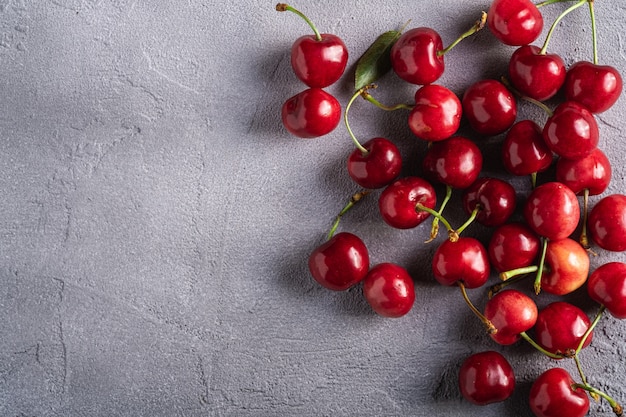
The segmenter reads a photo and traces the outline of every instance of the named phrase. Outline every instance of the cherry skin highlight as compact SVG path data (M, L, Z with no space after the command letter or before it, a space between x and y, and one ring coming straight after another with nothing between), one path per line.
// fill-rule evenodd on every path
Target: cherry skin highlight
M347 163L347 169L350 176L356 183L362 187L372 189L381 188L389 184L397 178L400 173L402 165L402 160L400 152L396 145L387 139L378 137L365 142L362 146L368 151L365 155L360 149L356 149L349 155Z
M589 410L589 398L587 392L581 388L573 388L575 382L567 371L562 368L553 368L544 372L536 379L531 388L529 403L532 411L536 417L582 417L586 416Z
M485 317L490 320L497 330L497 332L490 335L493 340L502 345L510 345L516 342L520 339L520 333L525 332L533 327L537 321L538 313L538 309L533 299L527 295L517 290L505 290L495 294L492 298L487 301L484 312Z
M472 127L477 133L488 136L493 136L504 132L514 124L517 114L517 103L511 92L500 81L488 79L479 81L470 86L465 92L462 99L463 112Z
M392 47L390 55L393 71L402 79L410 83L420 85L430 84L436 81L443 73L445 68L443 55L438 55L439 51L443 50L443 44L440 35L431 28L419 27L404 32Z
M411 130L418 138L428 141L438 141L446 139L453 135L458 129L460 125L462 113L462 107L459 98L450 90L442 86L433 84L421 87L415 94L415 105L409 114L408 123Z
M539 311L535 328L536 341L541 346L548 351L555 354L567 354L576 350L583 337L591 325L591 322L588 317L581 309L574 305L566 302L558 301L550 304ZM593 338L593 330L585 342L583 347L587 347L591 342Z
M613 194L603 198L596 203L589 214L588 225L588 230L592 240L600 247L606 250L620 252L626 250L626 196L619 194Z
M599 130L597 122L592 113L579 103L571 101L565 101L558 106L551 117L547 120L542 132L545 143L553 152L562 157L568 159L579 159L588 155L597 147L599 140Z
M303 138L313 138L325 135L334 130L338 125L340 121L342 112L340 104L335 97L321 89L317 88L311 88L301 92L286 100L282 107L281 116L283 124L288 131L295 136Z
M473 238L467 237L460 237L456 242L448 239L441 244L433 256L432 267L435 279L441 284L445 286L451 286L461 282L469 289L480 287L485 284L489 276L490 268L487 251L479 241Z
M587 280L590 262L587 251L576 241L572 239L567 238L559 240L550 240L547 244L545 263L548 267L544 269L541 279L541 289L548 293L558 295L566 295L576 290L584 285Z
M379 211L384 221L389 225L395 228L402 229L414 228L423 222L430 214L424 211L417 211L415 206L419 203L428 208L434 209L436 202L436 192L429 182L419 177L413 177L411 176L398 179L385 188L379 196Z
M595 301L606 307L610 314L619 319L626 319L626 264L621 262L609 262L599 267L589 276L587 288L589 296Z
M486 226L498 226L504 224L511 216L515 210L516 204L516 192L512 185L505 181L495 178L480 178L464 191L462 201L465 212L470 215L478 205L479 209L475 220Z
M422 162L424 174L429 180L447 185L453 188L462 189L469 187L478 177L482 168L483 160L482 153L476 144L469 139L462 136L455 136L446 140L438 142L433 142L429 148Z
M566 185L556 182L549 182L536 187L531 193L528 198L523 209L523 214L527 223L534 232L551 240L560 240L570 236L574 232L578 225L580 218L580 207L576 196Z
M367 248L361 239L356 235L346 232L342 232L335 235L312 252L309 258L308 263L309 269L314 279L321 285L326 288L337 291L341 291L346 290L360 282L364 279L369 269L369 256Z
M611 66L603 65L598 65L585 61L580 61L571 66L567 72L564 89L566 99L578 102L584 106L591 112L595 114L603 112L611 108L620 97L623 87L623 80L618 70Z
M366 299L374 311L383 317L396 318L406 315L411 309L415 300L414 282L406 270L400 266L392 263L381 263L371 268L363 282L363 292Z
M553 156L552 152L545 143L542 136L542 130L533 120L523 120L514 124L507 133L502 148L502 159L506 170L514 175L521 176L542 172L548 169L553 161Z
M313 35L302 36L295 41L291 49L291 64L295 74L299 79L309 87L322 88L329 86L339 80L345 70L348 60L348 51L346 46L342 39L333 34L321 34L321 40L319 40Z
M610 162L605 154L600 148L596 148L587 156L583 158L575 160L570 160L561 158L557 161L556 168L556 180L566 185L575 193L579 195L588 189L589 195L597 195L601 194L608 188L612 175L612 168Z
M493 267L499 272L504 272L532 265L536 261L540 246L540 238L524 223L518 223L516 222L503 225L497 228L491 236L488 247L489 258Z
M507 45L516 46L526 45L532 43L538 38L542 31L544 22L542 14L534 4L529 0L494 0L488 12L487 25L493 34L502 42Z
M504 401L512 395L515 387L515 377L513 369L504 356L498 352L494 351L487 351L474 354L465 359L459 371L459 388L463 397L468 401L477 405L484 405Z
M561 88L565 81L566 75L566 70L565 65L561 57L555 54L541 54L539 47L532 45L526 45L520 47L513 53L509 62L509 74L510 80L513 85L521 94L539 101L544 101L553 97Z

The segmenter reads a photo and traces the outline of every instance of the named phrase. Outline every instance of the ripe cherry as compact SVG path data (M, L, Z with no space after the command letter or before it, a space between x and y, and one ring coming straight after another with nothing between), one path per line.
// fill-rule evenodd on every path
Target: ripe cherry
M404 267L391 263L381 263L371 268L363 282L363 292L366 299L374 311L380 315L385 317L396 318L406 315L411 309L415 300L414 282Z
M444 71L444 55L437 53L443 50L443 45L441 37L435 30L425 27L419 27L404 32L392 47L390 55L393 71L402 79L410 83L420 85L431 84L441 77Z
M540 245L540 239L526 224L517 222L503 225L497 228L492 235L488 247L489 257L492 265L498 272L503 272L525 267L533 264L536 260Z
M571 235L577 227L580 217L580 207L576 196L566 185L556 182L549 182L536 187L531 193L528 198L523 209L523 214L526 221L532 230L539 235L547 238L551 240L561 240Z
M626 319L626 264L621 262L609 262L597 268L589 277L587 287L589 296L595 301L605 306L611 315L619 319Z
M415 95L415 105L410 112L408 122L411 131L419 138L429 141L438 141L449 138L459 129L462 112L462 108L460 100L451 90L439 85L426 85L418 89Z
M512 185L503 180L495 178L480 178L464 191L462 203L467 214L471 214L478 206L478 211L476 217L476 221L486 226L498 226L503 224L508 220L515 210L516 204L516 192Z
M577 241L568 238L548 241L545 259L545 266L541 278L541 289L551 294L560 295L566 295L582 287L587 280L590 262L588 252Z
M575 387L575 382L567 371L562 368L553 368L544 372L536 379L531 388L529 402L532 412L538 417L583 417L589 412L589 399L586 391L581 388Z
M526 45L520 47L513 53L509 62L509 73L510 81L517 90L524 95L539 101L544 101L554 96L560 89L565 81L566 75L565 65L561 57L555 54L543 54L538 46L530 45Z
M483 160L482 153L476 144L469 139L461 136L455 136L446 140L432 143L427 152L422 162L423 166L424 174L428 179L447 185L453 188L463 189L469 187L477 178L482 168Z
M290 133L298 137L305 138L312 138L322 136L327 134L334 130L338 125L340 121L342 112L340 104L335 97L321 89L317 88L311 88L301 92L290 98L283 104L281 114L283 124Z
M364 153L359 149L355 149L349 156L347 163L347 169L350 176L356 183L362 187L372 189L380 188L389 184L397 178L400 173L402 165L402 160L400 152L396 145L387 139L378 137L370 140L364 143L363 148L368 152Z
M510 397L514 390L515 386L515 377L513 369L510 364L503 355L495 351L487 351L474 354L465 359L459 371L459 388L462 395L467 401L477 405L485 405L503 401Z
M541 33L543 28L543 19L542 15L536 6L529 0L494 0L488 12L487 24L491 31L499 40L505 44L515 46L527 45L535 41Z
M470 289L480 287L485 284L489 276L490 268L487 251L479 241L470 237L459 237L456 241L448 239L443 242L436 251L432 260L432 269L436 280L442 285L449 286L462 282L466 288Z
M410 176L396 180L385 188L380 195L379 200L379 210L384 221L392 227L400 229L405 229L414 228L425 220L430 214L424 211L417 211L415 206L419 203L428 208L434 208L436 204L436 192L429 182L419 177Z
M308 262L309 269L314 279L321 285L329 289L337 291L345 290L355 285L364 279L369 269L369 256L367 248L361 239L356 235L346 232L341 232L333 236L313 251L310 256Z
M579 195L586 189L589 195L597 195L601 194L607 189L611 179L612 174L612 170L610 162L605 154L600 148L596 148L588 155L580 159L572 160L561 158L557 161L556 168L556 180L566 185L575 193Z
M502 133L508 129L514 124L517 114L517 104L515 99L511 92L500 82L496 80L489 79L479 81L470 86L465 92L462 99L463 112L472 127L477 133L488 136L492 136Z
M533 120L523 120L514 124L507 133L502 148L502 159L506 170L514 175L522 176L525 175L532 175L547 170L550 166L553 160L553 156L552 151L548 148L543 139L541 129Z
M537 343L547 351L556 354L560 354L568 356L574 354L590 326L591 322L588 317L581 309L574 305L563 301L557 301L551 303L539 311L536 324L534 329ZM593 337L593 330L586 339L583 345L583 348L588 346L591 342Z
M488 318L498 331L490 335L494 341L502 345L510 345L516 342L520 339L520 334L530 329L535 325L538 315L538 309L534 300L525 294L517 290L506 290L496 293L492 298L487 301L484 312L485 317Z
M606 250L622 252L626 250L626 196L619 194L613 194L603 198L596 203L589 214L588 225L587 223L589 233L592 239L597 245Z
M614 103L618 100L623 88L623 83L622 78L618 70L611 66L603 65L598 65L585 61L580 61L571 66L567 72L564 88L565 96L567 100L575 101L583 105L592 113L601 113L612 107Z
M543 129L543 137L546 144L553 152L562 157L568 159L577 159L582 158L588 155L597 147L599 140L599 129L595 118L592 113L579 103L571 101L565 101L556 108L553 114L547 121Z

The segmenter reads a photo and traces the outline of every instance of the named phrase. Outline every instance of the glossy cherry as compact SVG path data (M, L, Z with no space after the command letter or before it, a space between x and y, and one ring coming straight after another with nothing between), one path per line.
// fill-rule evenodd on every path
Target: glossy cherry
M580 61L571 66L567 72L564 88L565 96L567 100L575 101L583 105L592 113L601 113L613 106L620 96L623 88L623 83L622 78L618 70L612 66L604 65L597 65L587 61Z
M597 147L599 140L599 130L597 122L592 113L579 103L572 101L565 101L558 106L551 117L547 120L542 132L545 143L553 152L562 157L568 159L579 159L588 155Z
M342 232L336 234L313 251L310 256L308 262L309 269L314 279L321 285L329 289L337 291L345 290L355 285L364 279L369 269L369 256L367 248L361 239L356 235L346 232Z
M469 289L480 287L486 283L490 273L490 268L487 251L479 241L470 237L459 237L456 241L448 239L443 242L438 248L435 253L432 260L432 269L436 280L441 284L447 286L451 286L461 282Z
M396 318L406 315L411 309L415 300L414 282L404 267L391 263L381 263L371 268L363 282L363 292L366 299L374 311L383 317Z
M444 184L453 188L462 189L469 187L477 178L482 168L483 160L481 151L475 143L469 139L462 136L454 136L446 140L432 143L425 156L422 163L424 174L430 180Z
M542 172L548 169L552 163L553 159L552 151L548 148L543 139L542 134L542 130L533 120L523 120L514 124L507 133L502 146L502 159L506 170L514 175L522 176Z
M420 85L430 84L436 81L443 74L445 66L444 61L444 55L437 53L443 50L443 44L440 36L435 30L425 27L420 27L405 31L394 44L391 50L390 55L393 71L402 79L410 83Z
M588 223L588 231L593 241L600 247L606 250L622 252L626 250L626 196L621 194L613 194L605 197L596 203L589 214Z
M510 80L514 87L523 95L539 101L544 101L552 97L561 89L566 77L566 70L565 65L561 57L556 54L542 54L539 47L532 45L524 45L517 49L512 55L510 59L508 68Z
M583 417L588 413L590 405L587 392L581 388L575 388L575 383L568 371L562 368L553 368L544 372L536 379L531 388L529 402L532 411L536 417Z
M589 277L587 287L589 296L595 301L605 306L611 315L619 319L626 319L626 264L621 262L609 262L597 268Z
M588 190L589 195L597 195L601 194L608 188L612 175L612 168L610 162L605 154L600 148L596 148L588 155L580 159L572 160L561 158L557 161L556 168L556 180L566 185L575 193L580 195L584 190Z
M494 341L502 345L510 345L516 342L520 339L520 334L529 330L535 325L538 315L538 309L533 299L527 295L517 290L505 290L499 292L486 302L484 313L485 317L488 318L498 331L490 335Z
M392 227L400 229L405 229L414 228L425 220L430 214L424 211L417 211L415 206L419 203L428 208L434 209L436 202L436 192L430 183L424 179L419 177L410 176L396 180L385 188L379 196L379 210L384 221Z
M547 244L546 256L544 261L545 266L541 278L541 289L548 293L558 295L566 295L576 290L584 285L587 280L590 262L588 252L583 248L579 242L568 238L557 240L550 240Z
M578 346L591 324L591 322L586 314L579 308L571 303L560 301L556 301L551 303L539 311L534 331L537 343L546 350L551 353L568 355L577 350ZM585 341L583 347L587 347L591 343L593 336L593 330Z
M504 132L514 124L517 114L517 104L516 100L510 91L500 81L489 79L476 82L465 91L462 100L463 113L472 127L477 133L488 136L496 135Z
M415 105L409 114L408 123L411 130L417 137L429 141L438 141L446 139L453 135L458 129L460 125L462 113L462 107L459 98L450 90L445 87L438 85L432 84L421 87L415 94Z
M515 46L527 45L535 41L542 32L544 22L542 15L536 6L529 0L494 0L488 12L487 24L491 31L499 40L505 44Z
M551 240L561 240L571 235L577 227L580 219L580 207L576 196L566 185L556 182L549 182L536 187L530 194L523 208L523 214L526 221L532 230L539 235L547 238Z
M532 265L536 260L540 245L540 239L526 224L516 222L503 225L497 228L493 233L490 239L488 247L489 258L493 267L500 272L509 271Z
M485 405L503 401L510 397L514 390L515 386L515 377L513 368L503 355L495 351L486 351L471 355L464 360L459 371L459 388L462 395L467 401L477 405Z
M463 207L467 214L471 214L479 206L476 221L486 226L498 226L504 224L511 216L514 213L516 205L516 192L512 185L505 181L497 178L479 178L468 188L464 191L462 201Z
M350 176L357 184L364 188L375 189L383 187L394 181L400 173L402 165L402 160L400 152L396 145L392 142L384 138L378 137L365 142L362 146L367 150L367 154L356 148L349 156L347 162L347 169Z
M305 138L312 138L322 136L327 134L334 130L338 125L340 121L342 112L341 105L335 97L321 89L317 88L311 88L301 92L290 98L283 104L281 114L283 124L290 133L298 137Z

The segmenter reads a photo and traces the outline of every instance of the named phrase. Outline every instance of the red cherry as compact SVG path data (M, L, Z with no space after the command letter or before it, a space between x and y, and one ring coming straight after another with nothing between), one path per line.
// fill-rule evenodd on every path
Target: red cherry
M536 379L531 388L529 404L532 411L537 417L583 417L589 412L589 399L586 391L581 388L574 388L575 382L567 371L561 368L553 368L544 372Z
M451 286L461 282L469 289L480 287L486 283L490 273L490 268L487 251L479 241L470 237L459 237L457 241L445 240L436 251L433 257L432 264L432 269L436 280L441 284L447 286Z
M322 88L329 86L339 80L343 73L346 67L348 59L348 51L346 46L342 40L338 36L331 34L321 34L321 40L319 40L313 35L302 36L295 41L291 49L291 65L297 77L309 87Z
M484 314L486 318L490 320L497 330L497 332L490 335L494 341L502 345L509 345L517 342L520 338L520 333L525 332L530 329L535 325L538 315L538 310L534 300L522 292L515 290L504 290L496 294L490 299L486 303Z
M548 267L543 270L541 281L541 289L551 294L560 295L566 295L580 288L587 280L590 263L588 253L577 241L567 238L559 240L550 240L547 244L545 263Z
M366 299L374 311L380 315L385 317L396 318L406 315L411 309L414 303L415 297L414 284L412 278L405 269L400 266L390 263L382 263L373 267L368 273L363 282L363 292Z
M486 226L498 226L504 224L514 212L516 204L516 196L515 189L508 182L495 178L479 178L470 187L466 189L463 195L463 206L467 214L471 214L476 207L481 206L476 216L476 220L480 223Z
M590 328L591 323L587 315L579 308L572 304L566 302L558 301L550 304L539 311L535 328L536 342L547 351L556 354L567 354L576 350L586 332ZM585 341L583 347L587 347L591 343L593 336L593 330Z
M486 351L469 356L462 364L459 373L459 388L464 398L471 403L478 405L485 405L503 401L510 397L514 390L515 386L515 378L513 369L504 356L498 352L494 351Z
M455 136L446 140L432 143L427 152L423 160L423 168L425 176L432 180L449 186L453 188L463 189L469 187L477 178L482 168L483 159L481 151L476 144L469 139L461 136Z
M411 130L416 136L427 141L438 141L449 138L458 130L460 124L462 112L462 108L460 100L451 90L439 85L426 85L417 90L415 97L415 105L409 115L408 123Z
M397 178L400 173L402 165L402 160L400 152L396 145L392 142L384 138L374 138L364 143L363 146L368 152L365 154L356 148L350 155L347 162L347 170L352 179L361 187L373 189L384 187Z
M617 251L621 252L626 250L626 195L614 194L605 197L596 203L589 214L588 225L589 234L594 242L603 249L611 251Z
M528 198L523 209L523 215L528 225L539 235L547 238L551 240L561 240L571 235L577 227L580 217L580 207L576 195L566 186L557 182L549 182L536 187L531 193Z
M327 134L334 130L340 122L342 110L340 104L335 97L321 89L317 88L311 88L301 92L290 98L283 104L281 113L283 123L286 129L292 134L298 137L305 138L312 138L322 136Z
M580 61L571 66L567 72L564 88L566 99L578 102L585 106L591 113L601 113L612 107L614 103L618 100L623 88L623 83L622 78L618 70L611 66L596 65L590 62L584 61Z
M560 104L555 110L553 114L547 121L543 129L543 137L546 144L553 152L566 159L579 159L588 155L597 147L599 140L599 130L597 122L592 113L579 103L571 101L567 101Z
M347 289L362 281L365 277L369 269L369 255L366 247L362 240L356 235L346 232L342 232L335 235L313 251L309 258L308 263L309 269L314 279L321 285L331 290L340 291Z
M418 177L404 177L395 181L385 188L380 195L379 200L379 210L384 221L392 227L400 229L405 229L414 228L425 220L430 214L424 211L417 211L415 206L419 203L428 208L434 209L436 202L436 192L430 183L423 179Z
M540 239L525 223L510 223L501 226L496 229L492 235L488 247L489 257L492 265L497 271L502 272L508 271L532 265L535 261L540 247Z
M587 287L589 296L595 301L605 306L610 313L615 317L619 319L626 319L626 264L621 262L609 262L597 268L589 277Z
M444 56L437 53L443 49L443 44L440 35L431 28L419 27L404 32L392 47L390 56L393 69L396 74L402 79L410 83L420 85L430 84L436 81L444 72Z
M548 148L543 139L541 129L533 120L523 120L513 125L507 133L503 143L502 154L503 162L506 170L514 175L523 176L545 171L551 164L553 160L553 156L552 151Z
M509 72L510 80L514 87L524 95L539 101L544 101L552 97L558 92L565 81L566 75L565 65L561 57L555 54L541 54L541 49L533 45L526 45L520 47L513 53L509 62Z
M535 41L541 33L543 28L543 18L537 7L529 0L494 0L488 12L487 24L493 34L502 42L508 45L519 46L529 44Z
M588 156L575 160L570 160L561 158L557 161L556 168L556 180L566 185L576 194L581 194L584 190L588 190L589 195L597 195L601 194L608 188L612 175L612 170L611 165L607 157L601 149L595 148Z
M488 79L479 81L470 86L464 93L462 101L463 112L468 120L471 126L477 133L488 136L492 136L502 133L508 129L514 124L517 114L517 104L515 99L511 92L500 81Z

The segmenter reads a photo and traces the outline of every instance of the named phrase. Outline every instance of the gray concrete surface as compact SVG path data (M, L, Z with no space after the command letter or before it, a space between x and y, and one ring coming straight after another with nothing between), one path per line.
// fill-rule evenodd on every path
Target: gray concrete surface
M393 261L406 266L415 277L417 302L411 313L398 320L381 319L370 311L358 289L334 294L313 283L305 264L309 253L321 241L335 215L354 189L343 167L352 145L342 126L327 137L311 140L291 138L280 125L279 110L283 101L303 88L290 71L288 53L291 43L309 28L294 15L276 13L272 2L248 1L231 4L197 0L0 0L0 416L529 416L527 397L533 378L553 364L524 344L500 349L485 336L456 291L435 284L428 263L437 243L422 245L427 229L392 230L379 219L374 195L344 218L341 228L360 234L370 249L372 262ZM351 51L348 74L329 90L345 104L351 94L351 72L356 59L379 34L412 20L410 26L431 26L440 32L446 44L474 22L489 1L435 0L391 3L379 0L367 2L295 2L325 32L338 33ZM518 375L518 390L506 403L475 407L460 399L455 372L465 356L488 348L505 352ZM485 30L450 52L441 82L459 94L476 79L502 75L513 48L501 46ZM590 380L626 403L625 324L609 317L601 322L593 345L581 355ZM359 100L353 108L351 123L361 139L381 135L395 139L405 156L404 174L416 173L425 147L412 137L405 124L406 113L386 114ZM624 31L626 8L620 0L596 2L601 62L626 70ZM613 162L614 178L609 192L625 191L625 98L600 117L601 143ZM567 64L591 57L591 33L585 8L569 16L558 29L549 49L562 55ZM388 75L376 93L381 100L410 102L415 89ZM479 141L488 159L485 175L498 173L498 138ZM592 315L597 308L580 292L570 297ZM531 105L521 104L520 115L541 119L545 117ZM543 9L548 25L565 6L557 4ZM626 257L599 250L592 264ZM611 415L606 403L592 404L592 415ZM467 233L485 239L488 232L473 226ZM477 289L470 294L482 306L486 293ZM527 188L526 180L515 180L522 196ZM460 220L458 204L451 205L450 215ZM557 364L574 371L571 361Z

